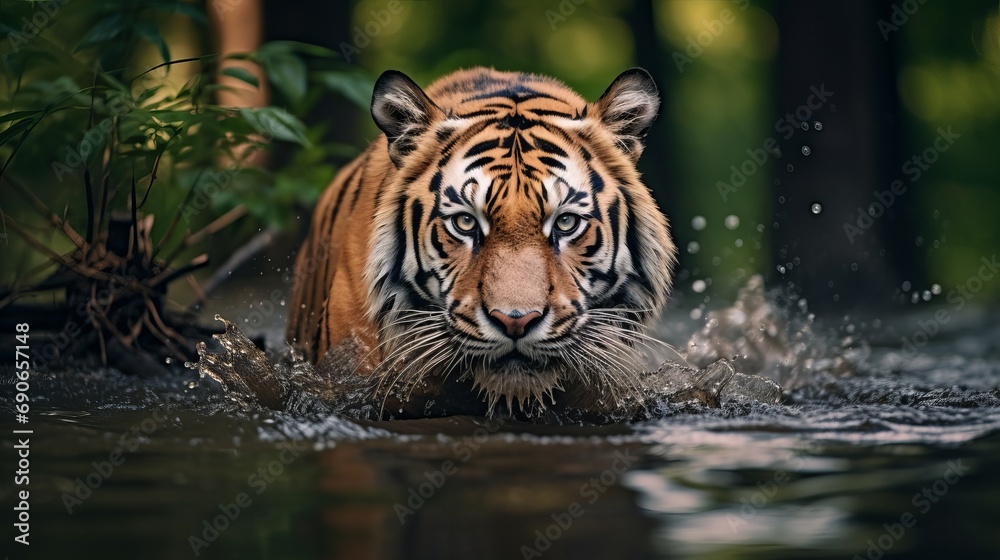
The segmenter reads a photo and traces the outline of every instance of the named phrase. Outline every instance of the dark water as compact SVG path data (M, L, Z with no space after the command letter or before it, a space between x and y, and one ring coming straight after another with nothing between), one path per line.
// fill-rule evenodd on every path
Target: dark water
M1000 328L992 315L971 310L957 315L915 353L900 351L899 336L910 336L934 310L925 313L880 319L826 317L809 326L794 349L795 367L779 368L786 391L781 405L736 399L713 409L694 402L663 403L652 420L599 426L505 423L470 417L369 423L330 415L253 411L192 371L153 383L102 371L35 374L32 380L30 547L13 544L11 485L4 485L5 545L11 558L568 558L968 558L1000 558ZM11 413L2 414L3 463L14 471ZM687 321L665 324L661 335L681 341L698 325ZM3 410L11 410L11 386L4 385Z

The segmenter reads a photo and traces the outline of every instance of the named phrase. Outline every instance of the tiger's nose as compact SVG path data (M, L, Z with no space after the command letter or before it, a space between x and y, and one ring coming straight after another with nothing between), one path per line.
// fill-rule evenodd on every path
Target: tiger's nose
M490 312L490 317L510 338L517 339L523 337L527 331L539 323L543 314L537 311L533 311L523 314L517 311L513 311L506 313L498 309L495 309Z

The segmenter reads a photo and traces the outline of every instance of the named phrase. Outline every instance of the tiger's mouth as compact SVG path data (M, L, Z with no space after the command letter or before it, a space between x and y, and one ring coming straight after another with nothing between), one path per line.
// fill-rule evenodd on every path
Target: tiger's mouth
M558 358L546 357L532 357L515 348L498 357L479 357L472 361L466 375L472 379L474 386L485 399L491 414L499 403L503 403L508 411L519 409L523 411L544 410L546 402L555 403L555 391L564 391L563 382L569 370Z
M540 371L546 368L551 360L544 360L531 357L516 348L494 360L492 365L498 374L519 374L532 375L535 371Z

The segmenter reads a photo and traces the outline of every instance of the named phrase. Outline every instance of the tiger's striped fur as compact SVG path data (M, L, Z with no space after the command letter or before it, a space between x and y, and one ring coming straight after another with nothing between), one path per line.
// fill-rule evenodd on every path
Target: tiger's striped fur
M308 237L297 258L287 335L314 363L347 339L361 342L360 369L383 393L403 402L415 391L431 398L444 387L445 379L472 380L470 399L493 406L503 400L508 408L539 409L556 400L558 390L576 395L577 402L614 402L634 390L641 348L650 339L643 331L657 319L668 297L676 251L665 220L635 168L645 134L657 114L659 99L655 84L645 70L632 69L619 76L597 102L589 103L554 78L476 68L445 75L424 91L400 72L388 71L375 84L371 115L384 133L338 175L319 200Z

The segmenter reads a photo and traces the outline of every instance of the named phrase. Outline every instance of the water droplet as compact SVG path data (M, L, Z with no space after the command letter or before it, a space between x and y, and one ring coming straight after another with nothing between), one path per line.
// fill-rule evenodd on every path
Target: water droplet
M700 247L699 243L695 241L691 241L687 246L687 251L691 254L695 254L699 252L700 248Z
M696 308L691 310L690 315L691 319L696 320L700 319L702 316L702 309L698 308Z
M823 123L819 121L815 121L813 127L814 125L814 129L818 131L823 129Z
M802 312L807 312L808 308L808 303L806 299L802 298L798 300L797 304L799 308Z
M703 293L707 286L705 281L699 279L692 283L692 290L697 293Z
M188 388L190 389L194 389L198 387L198 383L195 381L190 381L187 385Z
M924 241L923 237L918 235L915 239L915 245L919 247L923 245Z
M734 215L730 215L725 218L724 223L725 227L730 230L735 230L739 225L740 221L738 217Z
M793 172L794 170L794 166L791 164L787 164L786 166L786 170L789 172Z
M703 230L707 226L707 221L704 217L699 215L692 218L691 225L694 230L699 231Z
M735 246L738 247L742 247L743 245L743 240L741 239L736 239L735 242Z
M925 301L930 301L932 295L930 291L925 289L922 293L922 299Z
M940 214L939 210L934 210L933 213L933 217L934 219L938 219L940 218Z
M757 232L758 232L762 233L764 230L764 225L762 224L758 224L756 227Z
M920 298L920 294L916 291L914 291L911 295L911 303L915 303L914 304L918 302Z
M813 203L810 208L812 213L815 214L820 214L822 210L822 206L821 204L817 202L818 203Z
M779 196L778 198L778 202L781 204L783 204L785 201L785 197L783 196Z
M172 358L168 356L168 357L165 358L165 362L166 364L170 364L173 362Z
M942 289L940 285L936 283L931 285L931 290L932 294L937 295L941 293Z
M778 265L777 264L776 269L780 274L785 274L786 272L786 270L784 266L782 265Z
M773 180L773 184L777 186L778 185L780 185L780 179L777 179L777 178Z
M907 292L911 289L911 283L908 281L904 281L901 286L902 290L902 291Z
M809 128L809 126L807 122L803 122L800 124L800 128L803 130L808 130Z
M717 256L716 256L712 258L712 263L714 266L718 266L721 265L721 258Z
M801 151L802 155L807 156L811 155L811 148L805 145L801 147Z
M856 263L852 263L850 267L852 271L857 271L859 267L858 268L858 263L854 262Z

